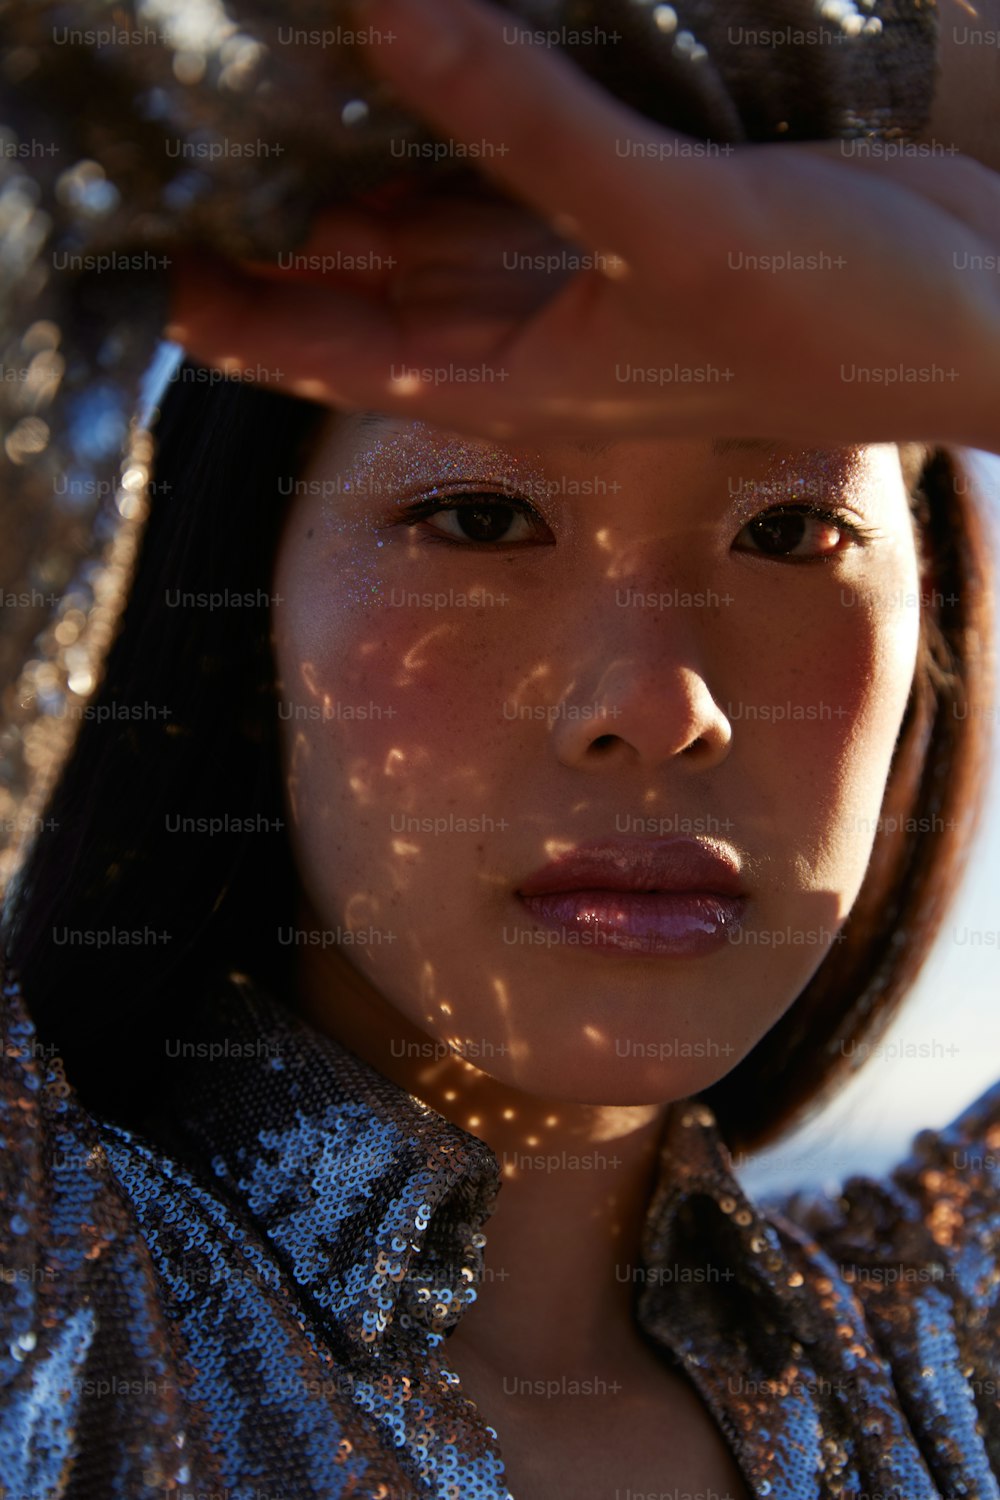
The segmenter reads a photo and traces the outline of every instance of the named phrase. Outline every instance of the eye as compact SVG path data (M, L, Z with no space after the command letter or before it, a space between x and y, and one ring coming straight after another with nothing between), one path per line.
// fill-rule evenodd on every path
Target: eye
M408 526L423 525L433 534L427 540L460 546L486 548L537 544L551 539L551 534L542 518L526 501L485 492L459 495L447 500L426 498L406 507L401 523Z
M867 540L869 534L865 528L842 514L817 507L798 506L776 508L757 517L742 528L734 545L735 550L751 552L774 559L798 562L819 561L833 556ZM749 539L739 546L741 538Z

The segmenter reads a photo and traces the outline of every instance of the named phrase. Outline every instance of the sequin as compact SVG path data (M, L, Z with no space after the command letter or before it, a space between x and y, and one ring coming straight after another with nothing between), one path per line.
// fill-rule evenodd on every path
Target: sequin
M448 1367L448 1337L484 1286L500 1165L485 1143L427 1108L236 975L205 1022L231 1038L270 1038L276 1046L213 1064L209 1089L195 1059L184 1059L158 1125L143 1135L87 1115L56 1059L37 1052L25 1000L11 983L0 996L0 1500L145 1500L226 1495L227 1500L510 1500L497 1433ZM141 535L154 459L148 432L128 425L166 307L163 267L96 280L58 269L54 250L157 253L195 239L222 253L262 257L300 244L319 201L376 185L397 156L387 142L421 136L364 78L349 50L279 47L275 28L316 21L315 7L293 0L271 13L247 0L181 6L10 0L5 8L0 213L4 229L0 433L7 518L0 581L5 596L42 577L48 591L0 614L0 674L14 685L0 749L0 830L9 846L45 803L32 769L67 753L73 718L95 686ZM753 1495L773 1499L1000 1500L1000 1199L1000 1083L941 1131L924 1131L888 1178L851 1177L839 1194L797 1193L754 1204L743 1191L711 1111L696 1099L671 1115L646 1216L633 1316L665 1361L686 1373L716 1419ZM656 79L643 98L664 124L713 142L915 135L927 121L934 80L937 10L917 0L756 7L581 0L572 23L618 29L622 45L579 60L628 102L633 78ZM206 167L185 147L271 136L287 141L279 160L222 155ZM758 52L732 41L733 29L798 23L821 40ZM679 1297L658 1271L709 1263L734 1273ZM114 111L106 109L107 28L146 27L146 41L115 49ZM84 39L66 53L41 46L70 12ZM56 146L49 156L19 151L32 130ZM331 28L348 14L338 0L326 0L320 24ZM179 151L134 151L152 131ZM435 170L431 155L407 157L406 172ZM75 492L57 501L55 478L70 477ZM556 26L571 8L554 0L547 19ZM0 887L17 866L8 847ZM78 82L72 111L62 80Z
M171 1487L250 1499L255 1483L286 1500L385 1495L393 1500L510 1500L497 1433L448 1367L447 1338L482 1285L501 1170L487 1143L445 1119L240 975L231 975L213 1002L203 1038L241 1043L265 1036L268 1048L197 1049L176 1061L161 1112L142 1135L86 1115L53 1061L36 1057L23 999L14 981L3 986L4 1032L22 1044L5 1049L0 1121L4 1137L0 1357L0 1467L9 1496L79 1500L150 1500ZM1000 1325L1000 1169L982 1148L1000 1123L1000 1082L942 1131L921 1131L909 1156L885 1179L852 1176L837 1195L798 1192L755 1204L744 1192L711 1111L698 1100L667 1117L641 1244L633 1316L666 1362L691 1378L738 1461L751 1495L784 1500L886 1494L905 1500L1000 1496L1000 1410L996 1398ZM733 1272L680 1298L662 1269L709 1263ZM963 1204L944 1249L932 1229L941 1202ZM58 1143L57 1163L43 1180L35 1164ZM44 1278L15 1279L13 1269L44 1266Z

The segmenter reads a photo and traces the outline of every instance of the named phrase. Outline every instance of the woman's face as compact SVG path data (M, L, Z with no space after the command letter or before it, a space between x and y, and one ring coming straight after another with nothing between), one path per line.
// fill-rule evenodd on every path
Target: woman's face
M309 919L323 936L326 972L399 1014L432 1043L453 1048L501 1083L547 1098L611 1104L662 1102L702 1090L729 1072L789 1007L836 941L868 866L891 757L912 682L918 645L920 575L901 459L919 456L889 444L810 453L767 444L639 441L526 449L475 441L415 422L356 414L333 417L294 489L275 562L273 626L290 828ZM556 879L562 893L518 895L534 873L584 844L597 849L597 865ZM738 870L735 893L691 862L693 842ZM598 885L631 880L632 893Z

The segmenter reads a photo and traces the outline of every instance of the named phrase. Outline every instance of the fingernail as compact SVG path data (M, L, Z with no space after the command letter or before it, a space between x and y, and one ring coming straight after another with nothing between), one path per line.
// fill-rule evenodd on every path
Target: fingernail
M361 28L376 33L373 43L381 51L382 46L400 49L387 59L391 67L394 57L409 69L416 68L424 77L432 77L453 65L465 52L465 29L459 6L448 0L355 0L354 10Z

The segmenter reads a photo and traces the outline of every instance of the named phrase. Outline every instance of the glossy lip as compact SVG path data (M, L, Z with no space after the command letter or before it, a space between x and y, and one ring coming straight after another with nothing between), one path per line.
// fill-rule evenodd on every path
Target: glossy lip
M560 892L586 891L683 892L741 897L746 895L738 863L724 847L691 838L642 839L599 839L579 846L527 877L516 890L521 897Z
M747 900L737 862L724 850L692 838L651 840L644 839L595 841L570 851L524 880L516 895L535 919L558 935L555 941L611 956L688 958L707 955L724 947L745 919Z

